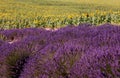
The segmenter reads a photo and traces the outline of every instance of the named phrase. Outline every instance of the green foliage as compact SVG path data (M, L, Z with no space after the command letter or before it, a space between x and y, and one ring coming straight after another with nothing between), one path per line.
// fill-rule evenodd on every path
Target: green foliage
M96 25L105 23L120 24L120 15L119 8L120 10L119 3L120 1L118 0L114 0L114 4L112 0L107 1L95 0L74 0L4 0L0 0L0 28L9 29L14 28L18 28L18 29L22 28L37 27L58 28L62 26L67 26L65 25L72 24L77 25L80 23L91 23ZM110 10L113 12L108 12L108 10ZM115 3L117 5L114 5ZM97 12L98 10L99 12L99 13Z

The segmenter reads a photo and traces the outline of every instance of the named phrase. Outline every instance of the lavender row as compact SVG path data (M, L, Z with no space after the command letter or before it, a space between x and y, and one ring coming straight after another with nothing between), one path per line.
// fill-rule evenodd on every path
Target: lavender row
M107 24L102 25L97 27L89 24L82 24L78 26L69 26L62 28L59 29L55 31L34 28L22 29L2 30L0 32L0 78L119 78L120 76L120 48L119 50L120 44L120 27L118 26Z

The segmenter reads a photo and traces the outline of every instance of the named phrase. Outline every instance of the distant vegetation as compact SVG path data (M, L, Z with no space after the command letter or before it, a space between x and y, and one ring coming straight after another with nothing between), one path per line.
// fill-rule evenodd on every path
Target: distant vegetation
M111 0L107 1L95 0L0 0L0 28L8 29L15 28L23 28L36 27L53 28L58 28L71 24L77 25L81 23L89 23L97 25L105 23L120 24L120 8L119 6L120 0Z

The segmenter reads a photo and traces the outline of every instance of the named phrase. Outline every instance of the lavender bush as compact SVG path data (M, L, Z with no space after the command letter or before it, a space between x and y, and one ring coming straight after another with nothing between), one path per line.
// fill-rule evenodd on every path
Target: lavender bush
M97 49L99 48L96 48L90 51L92 52L89 52L89 51L84 55L83 55L81 59L76 63L71 71L72 73L71 77L74 78L74 77L79 78L119 78L120 76L120 53L119 46L115 47L106 47L102 48L104 47Z
M4 78L9 78L7 77L11 78L15 78L19 76L22 70L23 66L27 59L27 57L28 59L31 52L31 51L24 43L24 45L21 43L9 44L7 43L3 45L0 47L0 65L1 63L0 72L0 77L2 78L6 77ZM5 73L2 73L3 72ZM3 75L4 74L6 75Z
M33 28L20 29L2 30L0 32L0 78L119 78L120 76L120 48L119 50L120 44L120 27L116 25L106 24L97 27L89 24L81 24L78 26L69 26L53 31L54 30L49 30Z

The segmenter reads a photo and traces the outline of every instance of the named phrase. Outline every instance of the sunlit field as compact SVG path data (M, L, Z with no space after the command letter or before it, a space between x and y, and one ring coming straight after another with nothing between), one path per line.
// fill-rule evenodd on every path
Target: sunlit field
M96 25L107 23L118 24L120 24L120 9L119 5L120 1L118 0L100 1L102 0L0 0L0 28L8 29L15 28L26 28L33 27L54 28L58 28L63 27L69 24L79 25L81 23L90 23Z
M120 78L120 0L0 0L0 78Z

